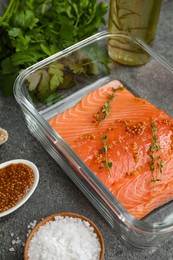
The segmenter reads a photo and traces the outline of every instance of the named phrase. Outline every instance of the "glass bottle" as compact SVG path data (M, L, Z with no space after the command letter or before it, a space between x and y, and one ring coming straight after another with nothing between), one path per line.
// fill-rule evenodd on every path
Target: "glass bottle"
M142 40L149 45L152 46L156 31L160 12L161 7L163 0L110 0L109 15L109 21L108 26L109 32L114 33L120 33L125 32L129 33L138 38ZM144 53L139 50L133 48L133 45L128 42L130 41L119 42L115 39L110 41L108 45L108 49L110 57L114 60L120 63L130 65L138 65L146 63L148 60L148 56Z

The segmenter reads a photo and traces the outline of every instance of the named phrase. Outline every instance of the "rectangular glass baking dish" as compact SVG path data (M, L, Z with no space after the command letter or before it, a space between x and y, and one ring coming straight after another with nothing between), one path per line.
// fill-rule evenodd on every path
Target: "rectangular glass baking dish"
M22 110L28 127L30 131L83 193L115 230L115 234L120 236L128 244L138 248L142 248L157 247L163 241L171 237L173 233L173 202L170 202L152 212L143 219L138 220L128 213L124 208L101 182L61 137L58 133L54 131L48 123L48 120L58 113L60 113L75 104L87 93L114 79L120 80L126 86L136 95L147 99L159 108L164 110L173 118L173 111L172 107L173 101L172 89L173 75L173 68L163 58L158 55L148 46L141 41L127 34L111 34L107 31L103 31L80 42L36 64L21 72L14 84L14 95ZM114 61L109 57L108 45L111 41L117 42L120 49L126 46L132 46L137 53L142 53L138 61L142 65L134 66L123 65L119 62ZM143 60L143 55L148 58L147 62ZM59 86L55 86L54 82L58 82Z

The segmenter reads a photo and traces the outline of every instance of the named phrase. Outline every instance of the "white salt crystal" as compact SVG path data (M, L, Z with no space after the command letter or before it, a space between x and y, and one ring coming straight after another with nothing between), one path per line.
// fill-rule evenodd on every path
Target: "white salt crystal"
M32 230L30 228L27 233L27 236L29 236L29 235Z
M59 216L55 218L55 221L48 222L37 231L31 241L29 246L28 253L29 260L38 260L40 259L45 260L49 259L50 260L85 260L99 260L100 256L101 249L99 241L94 231L93 227L91 227L89 223L78 218L60 217Z
M16 243L15 239L14 241L13 239L11 243L14 245Z
M15 251L13 247L8 249L10 250L9 251L13 252L14 251Z
M30 227L33 229L35 226L37 222L38 221L34 221L30 223Z

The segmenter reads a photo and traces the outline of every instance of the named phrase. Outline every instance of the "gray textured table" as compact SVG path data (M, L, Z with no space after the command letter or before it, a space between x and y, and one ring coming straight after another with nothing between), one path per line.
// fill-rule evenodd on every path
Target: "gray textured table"
M54 213L66 211L70 211L82 214L89 218L96 223L101 230L105 241L105 260L124 260L128 259L139 260L147 259L154 260L167 260L173 259L173 238L161 245L158 249L143 251L137 251L132 248L128 248L118 237L113 230L91 204L83 195L54 161L43 148L29 132L24 121L20 108L13 97L4 97L0 92L0 126L6 129L9 134L9 139L7 143L0 147L0 163L12 159L21 158L30 160L38 166L40 173L40 178L39 185L29 201L12 214L0 219L0 260L23 260L23 248L27 234L33 221L40 221L42 218ZM167 59L173 65L173 0L165 0L162 9L155 41L154 49Z

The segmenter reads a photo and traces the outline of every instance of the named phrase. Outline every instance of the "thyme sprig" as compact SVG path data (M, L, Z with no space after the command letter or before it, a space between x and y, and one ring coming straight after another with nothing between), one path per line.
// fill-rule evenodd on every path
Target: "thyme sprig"
M158 151L162 150L160 144L158 144L158 138L156 134L157 130L155 121L154 123L153 121L151 124L152 139L152 143L149 148L150 153L149 154L151 160L149 162L150 170L152 171L153 175L153 177L151 181L150 182L155 184L156 182L161 181L157 176L156 170L159 169L159 172L162 173L162 168L163 170L164 163L161 158L161 157L157 155Z
M97 113L93 115L93 121L91 121L97 124L98 126L102 120L103 121L106 117L110 115L110 111L111 105L110 106L111 100L112 100L116 97L112 94L110 94L108 95L108 99L105 103Z
M112 92L114 93L108 94L108 99L97 113L93 115L93 120L91 121L97 124L95 125L99 125L101 121L103 121L106 117L110 115L111 103L111 102L116 96L113 94L117 91L122 90L125 88L122 86L120 86L116 88L112 88Z
M123 90L124 88L124 86L122 85L120 86L119 86L116 88L112 88L112 91L115 92L120 91L118 90Z
M107 137L106 135L102 137L102 140L103 146L104 147L100 148L100 152L104 154L105 155L105 159L103 160L102 161L103 165L100 166L99 169L103 169L106 168L108 170L109 174L110 175L111 175L110 170L111 169L113 164L108 159L108 151L109 147L107 143Z

